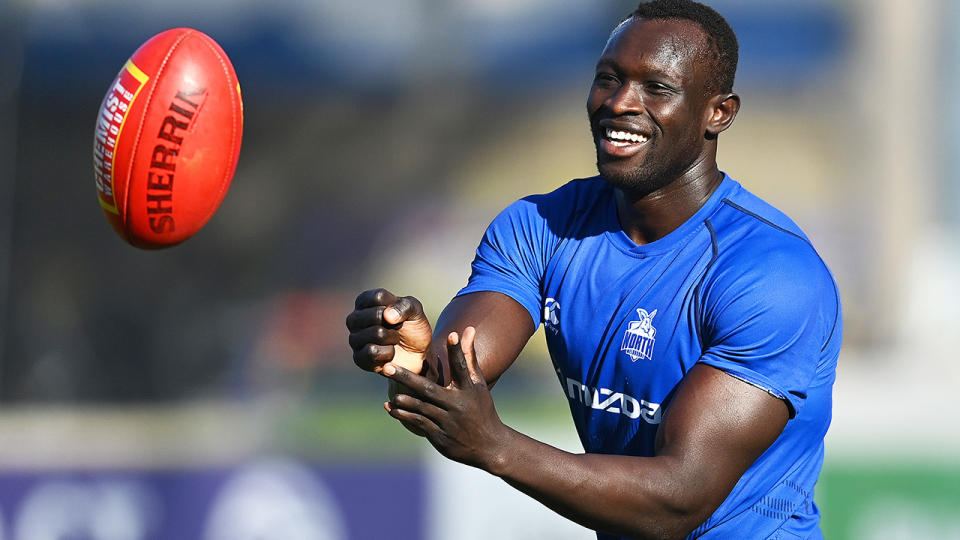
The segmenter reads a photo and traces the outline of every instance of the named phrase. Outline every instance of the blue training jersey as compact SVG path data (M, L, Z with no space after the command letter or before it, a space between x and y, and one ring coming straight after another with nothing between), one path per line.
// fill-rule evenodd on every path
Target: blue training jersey
M658 241L638 246L620 229L613 188L601 178L574 180L551 193L527 197L509 206L492 222L479 245L468 284L458 295L491 290L509 295L528 310L536 326L543 321L550 355L585 451L593 453L653 456L656 431L672 394L684 375L700 361L786 401L791 417L779 438L744 474L722 505L689 536L693 538L821 538L818 510L812 497L824 456L823 440L831 419L832 391L841 338L840 301L833 277L804 234L788 217L726 177L706 203L685 223ZM615 538L598 532L599 540Z

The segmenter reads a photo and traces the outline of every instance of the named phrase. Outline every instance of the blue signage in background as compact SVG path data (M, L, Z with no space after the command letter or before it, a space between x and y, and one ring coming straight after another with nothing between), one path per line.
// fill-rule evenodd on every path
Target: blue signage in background
M153 470L0 472L0 539L43 540L72 538L89 540L194 540L364 540L383 537L395 540L420 540L424 533L425 499L423 473L419 465L310 465L286 459L253 461L233 468L210 468Z

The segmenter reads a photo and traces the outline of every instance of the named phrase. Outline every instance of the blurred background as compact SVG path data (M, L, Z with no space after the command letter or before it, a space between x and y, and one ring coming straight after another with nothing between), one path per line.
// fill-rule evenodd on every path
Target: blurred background
M343 321L359 291L378 286L420 297L433 317L466 281L474 248L488 222L511 201L596 172L584 105L595 61L611 28L636 5L628 1L469 0L255 1L6 0L0 4L0 539L353 539L593 538L591 532L564 521L490 476L446 462L381 411L385 384L353 367ZM712 2L738 32L742 55L736 84L744 105L735 126L720 138L720 167L794 218L806 230L840 283L846 327L826 463L817 494L827 539L960 538L960 426L956 420L960 307L960 103L953 93L960 83L960 3L953 0L880 1L719 0ZM217 215L195 238L172 249L150 253L127 246L112 232L97 203L90 161L94 123L106 87L137 46L155 33L178 25L201 29L219 42L234 62L245 100L245 138L234 183ZM580 449L539 334L493 392L506 423L565 449ZM477 512L498 517L480 529Z

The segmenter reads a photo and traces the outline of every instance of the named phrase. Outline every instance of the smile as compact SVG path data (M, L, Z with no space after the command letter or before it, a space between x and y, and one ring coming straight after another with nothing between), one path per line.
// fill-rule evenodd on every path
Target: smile
M604 127L602 136L597 139L597 148L599 152L609 158L618 159L628 158L638 154L647 148L646 144L650 141L650 135L643 134L635 131L629 131L621 129L616 129L612 127Z
M612 145L621 147L639 143L645 143L648 139L648 137L642 134L619 130L615 130L608 128L605 131L605 137Z

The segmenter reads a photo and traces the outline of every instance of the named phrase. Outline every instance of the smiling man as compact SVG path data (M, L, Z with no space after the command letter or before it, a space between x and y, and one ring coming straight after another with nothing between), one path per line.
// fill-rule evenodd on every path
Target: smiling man
M508 207L493 221L479 245L469 281L441 314L434 332L418 301L379 289L362 293L347 320L356 365L389 377L394 390L386 411L450 458L488 471L564 516L598 531L598 538L822 538L813 492L823 461L823 439L830 422L832 390L841 335L839 295L829 271L799 228L788 217L754 196L717 168L717 137L733 123L741 102L732 89L737 60L737 39L723 18L707 6L685 0L657 0L642 5L614 30L598 62L587 105L600 175L570 182L551 193L527 197ZM586 453L573 455L532 439L501 423L488 389L513 362L540 322L545 324L547 344Z

